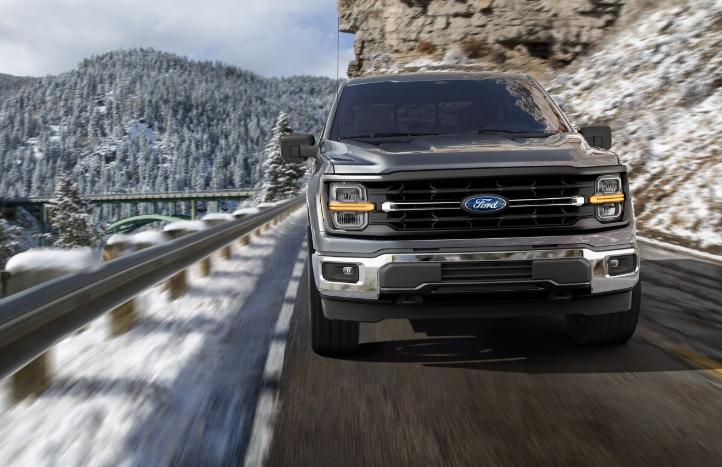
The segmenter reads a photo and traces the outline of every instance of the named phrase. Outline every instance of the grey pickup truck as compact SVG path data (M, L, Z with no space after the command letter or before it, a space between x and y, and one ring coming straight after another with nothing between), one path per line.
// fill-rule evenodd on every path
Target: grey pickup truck
M504 73L447 73L381 76L352 79L340 89L318 143L313 135L292 134L281 139L283 160L297 163L312 157L313 167L307 190L308 221L308 292L313 351L322 355L357 349L360 322L376 322L386 319L444 319L563 315L572 338L580 344L622 344L632 337L639 317L641 290L634 215L626 168L611 148L611 129L603 126L575 128L540 85L528 75Z

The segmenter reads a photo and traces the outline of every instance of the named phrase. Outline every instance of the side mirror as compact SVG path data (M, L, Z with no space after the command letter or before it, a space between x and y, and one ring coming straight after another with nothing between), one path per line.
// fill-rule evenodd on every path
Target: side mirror
M293 134L281 137L281 157L287 162L296 163L301 162L306 159L315 156L317 151L317 146L315 146L315 139L314 135L304 134Z
M612 134L610 126L584 126L579 128L579 134L580 132L591 146L608 150L612 147Z

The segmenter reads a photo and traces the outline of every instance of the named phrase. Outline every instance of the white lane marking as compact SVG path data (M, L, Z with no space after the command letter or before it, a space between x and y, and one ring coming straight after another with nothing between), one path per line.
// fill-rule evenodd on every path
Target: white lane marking
M264 385L258 398L251 435L247 448L244 463L244 467L259 467L263 465L271 445L273 434L273 426L276 416L280 409L280 402L278 398L278 388L284 361L287 336L298 290L300 277L304 270L306 251L304 242L295 264L293 271L274 330L275 336L270 345L263 373Z
M263 376L264 381L279 381L282 370L285 353L285 349L286 343L285 339L275 339L271 342L265 366Z
M296 293L299 285L299 280L305 266L305 254L306 252L305 245L303 245L300 253L294 268L284 300L275 328L276 335L282 335L288 332L290 326L290 322L294 309Z

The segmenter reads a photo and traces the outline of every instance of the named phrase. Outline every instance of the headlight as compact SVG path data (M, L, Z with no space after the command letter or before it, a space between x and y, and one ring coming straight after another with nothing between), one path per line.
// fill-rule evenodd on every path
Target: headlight
M339 182L330 184L330 199L328 207L332 214L332 220L335 228L346 230L363 230L368 224L368 212L375 210L375 204L367 202L367 194L366 189L363 185L356 183Z
M602 176L597 181L597 188L596 192L600 194L622 193L622 187L621 178L618 176Z
M623 206L625 199L621 177L618 175L603 175L596 180L596 195L589 197L589 202L596 206L596 214L600 221L612 221L621 218L623 211Z

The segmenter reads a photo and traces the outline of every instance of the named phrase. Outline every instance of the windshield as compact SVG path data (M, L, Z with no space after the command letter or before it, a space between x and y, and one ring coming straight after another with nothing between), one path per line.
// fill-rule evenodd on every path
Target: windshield
M436 135L491 131L519 133L557 133L567 131L564 121L541 90L530 79L485 79L385 82L349 85L344 90L339 103L331 135L333 139L414 135Z

